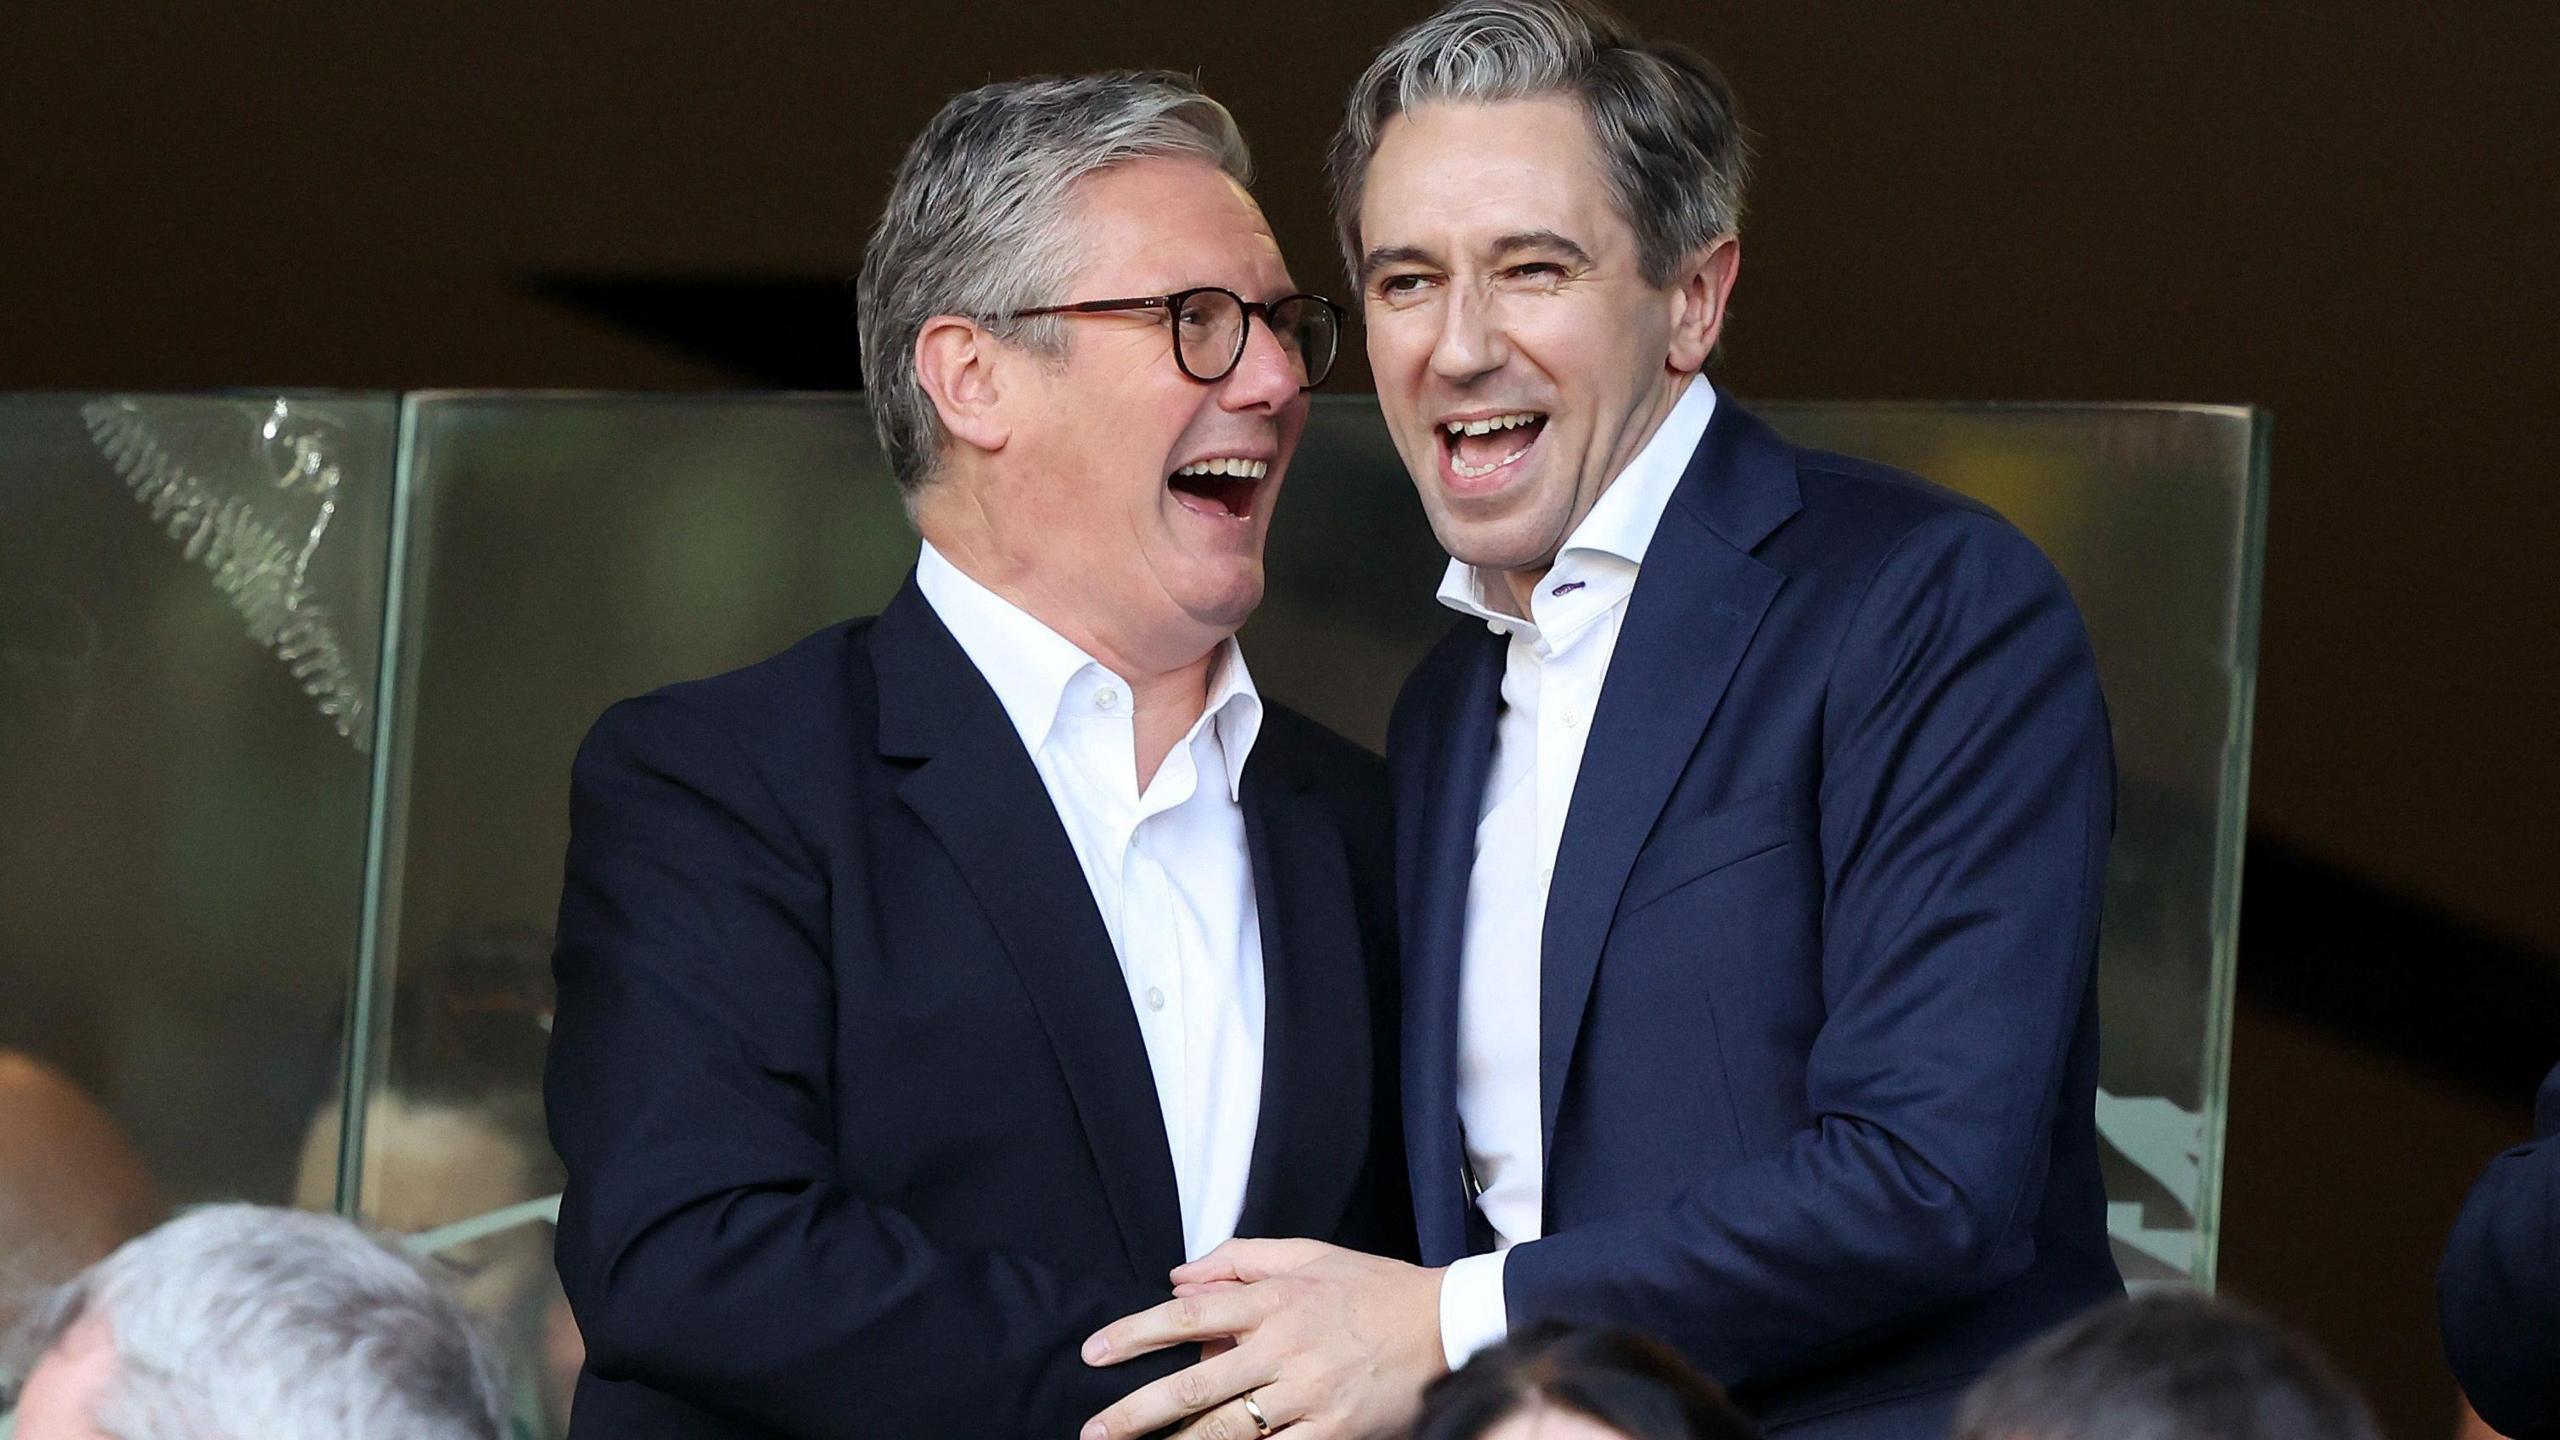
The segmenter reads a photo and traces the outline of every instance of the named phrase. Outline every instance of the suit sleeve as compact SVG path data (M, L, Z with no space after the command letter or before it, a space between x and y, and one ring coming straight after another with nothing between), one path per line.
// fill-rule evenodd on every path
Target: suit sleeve
M2069 1052L2087 1017L2114 787L2108 725L2083 627L2061 580L2030 542L1993 517L1957 511L1918 525L1876 566L1833 659L1824 709L1819 831L1824 877L1821 960L1826 1016L1811 1045L1805 1082L1812 1123L1781 1149L1716 1174L1667 1209L1572 1228L1512 1251L1504 1286L1513 1327L1544 1320L1635 1325L1656 1331L1729 1386L1781 1374L1836 1348L1875 1339L2016 1277L2029 1266L2053 1135L2062 1106L2089 1113L2093 1075L2071 1076Z
M558 1230L558 1266L597 1376L641 1383L781 1436L973 1434L1070 1437L1090 1414L1189 1358L1180 1351L1100 1371L1081 1364L1077 1346L1094 1328L1165 1298L1124 1280L1066 1271L1011 1253L943 1247L917 1222L856 1192L834 1147L829 889L776 799L732 738L678 701L661 695L615 707L590 733L573 770L572 821L556 958L558 1005L546 1082L552 1136L570 1175Z
M2447 1244L2437 1279L2440 1322L2452 1370L2483 1420L2501 1433L2522 1440L2552 1440L2560 1435L2560 1067L2544 1080L2537 1105L2537 1140L2493 1159L2468 1196Z

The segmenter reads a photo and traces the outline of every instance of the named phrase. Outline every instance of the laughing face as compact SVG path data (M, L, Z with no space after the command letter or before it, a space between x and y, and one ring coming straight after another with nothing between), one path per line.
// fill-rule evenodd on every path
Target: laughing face
M1263 594L1263 549L1278 490L1308 414L1296 371L1262 319L1248 322L1245 351L1232 373L1210 384L1188 378L1176 363L1167 327L1180 319L1144 309L1062 317L1067 349L1062 363L1008 361L1002 405L1003 463L982 466L952 494L929 496L919 522L963 566L1110 665L1146 671L1190 663L1242 624ZM1086 261L1055 303L1163 295L1199 286L1222 286L1249 300L1274 301L1294 289L1262 214L1242 188L1208 162L1152 157L1119 165L1078 182L1075 227ZM1221 355L1192 357L1195 367L1213 369Z
M1589 123L1576 103L1558 97L1499 102L1423 104L1388 121L1367 171L1360 213L1361 289L1368 348L1382 408L1438 538L1453 557L1532 585L1603 491L1649 439L1711 350L1733 264L1728 240L1660 288L1641 275L1635 235L1611 198Z

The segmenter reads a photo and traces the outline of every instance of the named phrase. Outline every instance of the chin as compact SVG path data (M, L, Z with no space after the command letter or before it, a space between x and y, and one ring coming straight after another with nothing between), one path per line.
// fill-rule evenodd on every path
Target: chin
M1196 613L1203 623L1231 633L1241 628L1259 606L1265 589L1257 576L1252 585L1220 598Z
M1184 607L1197 624L1231 633L1242 626L1260 604L1265 592L1263 568L1256 562L1247 572L1215 577L1196 591Z
M1439 545L1455 560L1486 571L1510 571L1550 564L1561 540L1550 536L1551 526L1522 523L1527 517L1513 516L1484 520L1464 520L1434 506L1427 514Z

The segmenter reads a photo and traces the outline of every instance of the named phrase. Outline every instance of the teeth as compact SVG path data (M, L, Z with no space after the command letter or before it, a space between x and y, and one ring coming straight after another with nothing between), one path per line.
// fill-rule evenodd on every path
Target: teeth
M1235 457L1220 457L1193 462L1182 467L1175 474L1180 475L1205 475L1226 476L1257 481L1267 476L1269 468L1268 461Z
M1459 459L1453 454L1449 457L1452 469L1462 478L1475 479L1490 475L1499 470L1520 460L1529 451L1525 448L1499 460L1480 466L1472 466Z
M1468 435L1480 435L1527 425L1543 418L1539 412L1516 412L1482 419L1446 422L1444 427L1451 436Z

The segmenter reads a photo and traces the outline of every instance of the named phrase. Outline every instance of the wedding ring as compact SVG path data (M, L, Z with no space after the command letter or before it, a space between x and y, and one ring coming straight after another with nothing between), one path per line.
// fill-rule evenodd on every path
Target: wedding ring
M1247 1393L1240 1397L1248 1416L1256 1426L1259 1437L1269 1437L1275 1433L1275 1429L1269 1421L1251 1393Z

